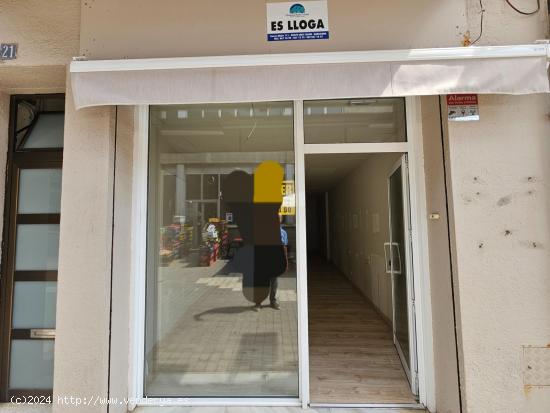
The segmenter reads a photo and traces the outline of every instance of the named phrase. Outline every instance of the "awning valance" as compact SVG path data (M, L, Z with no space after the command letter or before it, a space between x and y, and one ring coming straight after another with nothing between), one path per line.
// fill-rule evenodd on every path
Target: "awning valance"
M85 61L73 61L70 68L73 93L77 108L105 105L122 105L249 102L282 100L439 95L453 93L506 94L550 93L548 73L549 46L545 44L534 45L354 52L303 53L263 55Z

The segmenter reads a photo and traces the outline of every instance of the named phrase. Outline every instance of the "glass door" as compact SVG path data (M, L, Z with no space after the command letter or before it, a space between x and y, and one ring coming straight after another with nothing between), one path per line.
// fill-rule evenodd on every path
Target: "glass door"
M58 258L64 116L64 98L61 94L40 96L17 96L12 99L12 122L8 155L8 173L4 228L3 270L2 331L2 370L1 381L2 399L9 401L12 396L45 396L44 401L50 401L53 386L54 342L55 336Z
M388 178L389 214L390 237L389 248L389 270L391 274L393 303L393 332L394 342L414 395L418 393L416 374L416 354L414 306L414 290L412 280L411 250L412 246L410 220L409 195L407 155L403 155L401 159L397 162Z
M15 228L15 255L13 263L13 286L9 377L8 388L13 392L45 390L53 388L53 356L54 348L56 308L61 180L61 169L44 164L39 166L35 164L16 167L13 180L17 180L17 212Z

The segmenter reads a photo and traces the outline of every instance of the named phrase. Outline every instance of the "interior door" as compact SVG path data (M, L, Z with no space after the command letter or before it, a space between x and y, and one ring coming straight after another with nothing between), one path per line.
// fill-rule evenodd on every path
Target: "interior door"
M388 178L390 242L385 244L389 257L386 261L392 280L393 312L393 335L394 341L413 393L418 395L417 362L415 324L414 292L412 272L412 243L410 219L408 170L407 155L403 155L401 159L395 164Z

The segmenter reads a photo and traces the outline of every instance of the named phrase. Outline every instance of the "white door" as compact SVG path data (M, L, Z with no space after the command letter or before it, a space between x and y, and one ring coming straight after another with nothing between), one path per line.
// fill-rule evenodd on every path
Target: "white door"
M392 282L393 310L393 338L403 366L414 394L418 394L417 362L415 320L415 303L412 268L412 243L410 218L408 168L407 155L403 155L401 159L395 164L388 178L389 229L390 237L389 243L386 243L386 271L391 274Z

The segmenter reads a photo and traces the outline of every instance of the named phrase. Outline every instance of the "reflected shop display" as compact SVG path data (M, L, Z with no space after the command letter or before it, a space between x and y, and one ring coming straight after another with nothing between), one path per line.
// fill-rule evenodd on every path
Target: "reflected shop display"
M146 309L145 370L144 386L146 396L227 397L298 397L298 358L296 272L296 215L294 187L294 143L292 102L245 104L151 106L150 118Z

